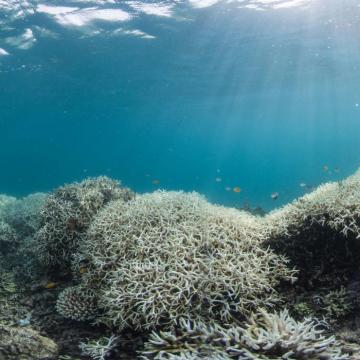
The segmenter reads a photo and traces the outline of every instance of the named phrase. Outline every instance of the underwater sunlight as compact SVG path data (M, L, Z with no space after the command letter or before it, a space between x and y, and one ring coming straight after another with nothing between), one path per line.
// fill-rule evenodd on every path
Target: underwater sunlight
M0 265L0 360L360 360L360 0L0 0Z

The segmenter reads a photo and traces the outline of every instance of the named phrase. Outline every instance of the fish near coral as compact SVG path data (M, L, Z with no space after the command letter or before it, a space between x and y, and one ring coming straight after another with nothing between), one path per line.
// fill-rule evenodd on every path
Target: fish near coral
M53 289L58 285L54 282L50 281L51 282L46 283L44 286L45 289Z

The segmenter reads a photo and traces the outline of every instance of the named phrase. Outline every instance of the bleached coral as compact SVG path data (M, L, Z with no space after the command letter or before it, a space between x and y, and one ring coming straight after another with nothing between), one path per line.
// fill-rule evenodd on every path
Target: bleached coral
M234 359L241 360L280 359L320 359L343 360L351 358L346 354L342 353L339 342L332 336L325 336L325 323L307 318L299 323L291 318L286 310L272 314L262 310L257 315L252 315L244 327L238 326L229 326L225 327L215 323L209 324L181 319L175 331L152 333L142 353L142 359L171 360L219 359L226 360Z
M262 233L255 218L247 213L210 204L202 197L195 193L169 192L158 191L153 193L141 195L126 203L119 201L112 202L98 213L88 230L86 240L80 245L80 251L89 262L88 271L82 280L90 287L98 283L102 284L100 302L105 312L102 320L120 328L130 326L139 329L153 328L157 325L174 323L180 317L199 319L213 317L226 321L231 318L233 313L246 313L259 306L268 306L279 299L274 289L281 279L293 280L293 272L287 268L285 259L262 246Z
M118 339L115 335L108 337L103 337L97 340L93 340L88 342L82 342L79 346L83 354L84 355L89 356L94 360L106 360L109 356L113 349L116 347Z
M18 238L16 232L12 226L5 222L0 220L0 254L5 254L15 247L18 241Z
M270 227L269 230L278 235L287 235L300 231L305 226L310 226L315 223L323 226L327 226L336 231L346 236L352 233L356 238L360 238L360 169L355 174L342 181L323 184L314 191L279 209L276 209L267 216L267 223Z
M360 170L353 175L343 181L323 184L314 191L279 209L273 211L264 218L264 228L268 242L275 251L284 254L291 259L293 264L301 270L299 279L306 279L306 286L316 287L320 284L334 283L338 287L344 282L348 274L353 271L360 258L360 249L358 242L360 235Z
M14 228L18 234L19 237L24 238L32 235L39 229L40 225L40 211L46 200L47 196L45 193L34 193L22 198L11 201L6 204L4 208L4 220Z
M56 267L62 269L68 269L73 255L77 250L78 245L96 213L111 200L119 199L121 201L127 201L133 197L133 193L129 189L121 187L119 182L110 179L106 177L100 177L96 178L89 178L79 183L75 183L61 187L52 194L48 196L41 212L41 222L42 226L35 236L37 251L40 262L49 267Z
M57 301L56 305L56 309L63 317L79 321L84 321L93 319L96 317L98 309L97 300L97 294L91 290L80 286L74 286L64 289L60 294Z
M0 220L3 220L3 216L5 215L6 211L6 207L10 204L16 201L16 198L14 197L9 196L4 194L0 194Z
M248 324L241 330L242 334L242 340L250 352L259 353L268 356L275 354L280 357L290 359L321 359L325 358L330 359L346 359L349 357L342 353L339 345L334 336L326 337L324 333L328 324L319 321L315 319L307 318L300 322L295 321L292 317L290 317L287 310L277 313L272 314L263 310L259 313L251 317Z

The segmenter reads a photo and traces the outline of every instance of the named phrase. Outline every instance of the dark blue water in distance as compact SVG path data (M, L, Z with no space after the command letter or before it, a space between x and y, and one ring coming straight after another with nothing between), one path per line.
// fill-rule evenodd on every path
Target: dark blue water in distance
M37 191L48 191L60 185L90 176L107 175L121 180L137 192L147 192L156 189L198 191L214 202L239 207L245 203L270 209L300 196L309 188L325 181L342 179L355 171L360 164L360 8L357 1L317 0L218 1L214 0L172 1L13 1L0 0L0 192L20 196ZM280 194L275 202L270 196L274 191ZM234 192L233 187L241 187L241 193Z

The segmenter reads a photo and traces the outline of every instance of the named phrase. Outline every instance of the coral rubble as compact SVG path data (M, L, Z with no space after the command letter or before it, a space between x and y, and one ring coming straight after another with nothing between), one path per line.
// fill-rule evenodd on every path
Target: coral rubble
M51 359L56 359L58 352L58 347L55 342L48 338L41 335L36 331L30 328L13 327L0 325L0 359L13 360L28 360Z

